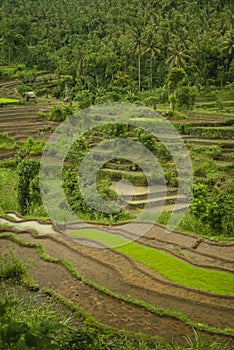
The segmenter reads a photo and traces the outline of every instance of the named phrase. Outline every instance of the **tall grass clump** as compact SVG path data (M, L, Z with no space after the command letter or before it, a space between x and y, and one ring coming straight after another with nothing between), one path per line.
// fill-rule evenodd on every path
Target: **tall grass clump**
M13 256L13 254L11 250L9 250L9 253L5 253L5 254L0 253L0 280L6 279L15 280L21 280L22 278L26 273L27 268L25 264L21 261Z

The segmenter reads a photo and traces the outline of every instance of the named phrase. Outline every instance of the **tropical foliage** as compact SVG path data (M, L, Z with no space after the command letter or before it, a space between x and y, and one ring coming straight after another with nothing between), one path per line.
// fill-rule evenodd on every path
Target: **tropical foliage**
M222 86L233 81L233 9L231 0L191 1L170 0L146 1L135 0L130 2L122 1L81 1L69 0L65 3L61 0L45 0L37 2L29 0L23 2L3 0L0 6L0 65L19 64L18 76L25 84L35 78L35 70L55 72L61 79L56 93L57 97L64 96L68 93L79 101L81 97L86 99L86 106L97 101L121 99L122 94L127 95L131 92L160 87L167 83L167 74L172 70L183 73L184 83L189 86L205 87L216 84ZM0 76L4 77L4 69L0 70Z

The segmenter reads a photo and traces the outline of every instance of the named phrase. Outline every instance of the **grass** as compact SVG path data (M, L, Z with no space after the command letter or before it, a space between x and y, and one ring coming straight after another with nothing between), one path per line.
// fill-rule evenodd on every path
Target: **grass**
M0 252L0 280L4 279L21 280L24 275L26 274L26 269L27 271L26 265L19 260L14 257L11 250L7 253L3 255Z
M200 334L198 334L194 329L194 337L192 338L185 337L189 346L188 349L193 350L227 350L228 348L228 344L222 344L222 348L221 348L219 343L216 341L211 342L207 340L202 338Z
M11 137L7 134L9 133L0 133L0 150L15 150L13 149L19 148L14 137Z
M227 350L231 348L227 345L214 341L210 342L203 338L194 329L194 336L186 339L187 346L179 346L169 343L158 337L153 337L143 334L137 334L127 331L119 331L98 322L90 315L79 306L58 294L50 290L45 290L33 292L29 292L26 288L20 285L14 287L10 284L0 283L0 296L3 295L4 305L8 306L6 312L10 324L14 321L19 330L19 325L26 324L28 328L32 330L34 335L39 336L39 341L46 337L48 341L48 336L43 335L41 325L45 325L53 341L53 349L70 349L123 350L187 350L191 349L204 350ZM6 330L7 322L3 318L0 321ZM49 350L52 344L47 344L47 349ZM53 331L56 331L53 338Z
M19 102L19 100L15 99L4 98L0 98L0 105L14 104L18 104Z
M3 211L9 211L13 210L17 211L18 209L17 189L17 185L18 179L16 172L11 170L11 169L0 168L0 206Z
M158 272L171 281L177 283L186 287L208 292L227 295L234 295L234 276L231 274L218 271L195 267L170 255L149 247L142 246L136 243L129 243L129 241L119 236L113 236L104 232L95 230L81 230L79 231L72 231L71 234L75 236L84 237L89 239L96 240L128 256L138 262Z

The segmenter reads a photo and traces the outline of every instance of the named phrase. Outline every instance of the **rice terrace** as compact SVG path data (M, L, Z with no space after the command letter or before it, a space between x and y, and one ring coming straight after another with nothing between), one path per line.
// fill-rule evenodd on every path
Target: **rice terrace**
M233 200L234 138L234 121L233 6L231 1L135 1L127 3L121 1L68 1L66 7L61 0L35 2L31 0L13 3L3 0L0 8L0 349L49 349L206 350L234 350L234 208Z

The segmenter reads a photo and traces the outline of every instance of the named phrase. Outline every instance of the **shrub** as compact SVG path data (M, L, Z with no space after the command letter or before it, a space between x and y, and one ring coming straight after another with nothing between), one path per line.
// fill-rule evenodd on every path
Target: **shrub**
M177 100L176 96L174 95L176 94L170 94L169 96L170 108L173 112L174 111L176 106Z
M44 112L40 111L39 110L38 115L39 117L45 119L49 119L49 115Z
M207 203L207 186L203 184L194 184L193 193L193 198L190 204L189 209L190 213L200 218L201 219L203 219L207 217L208 204Z
M192 109L195 103L195 99L196 93L193 87L184 86L179 89L178 88L177 94L178 108L181 109L181 108Z
M150 96L146 98L145 97L144 101L143 101L146 106L153 107L155 109L156 109L157 101L158 103L158 98L155 96Z
M39 325L32 325L23 321L18 321L14 320L11 316L11 310L16 306L17 302L1 301L0 304L0 313L1 317L0 322L0 349L28 349L43 350L60 349L53 335L56 329L61 328L61 325L56 325L46 321L42 321Z
M18 210L17 199L17 184L18 178L15 172L8 168L9 169L0 168L0 204L3 210L8 211L14 210Z
M18 71L17 76L23 83L23 84L27 83L31 83L35 82L37 74L37 71L33 70L20 70L22 71Z
M210 203L208 211L208 218L211 229L216 231L218 233L224 234L229 236L233 236L234 232L234 213L233 196L233 192L231 189L227 189L223 190L220 189L214 192L213 197Z
M25 158L19 163L18 168L19 179L18 186L18 201L20 209L21 214L25 214L27 213L27 209L30 203L30 183L38 172L39 166L39 162L31 160L27 158Z
M176 92L175 91L175 90L178 86L185 78L186 74L183 68L180 68L174 67L172 68L171 68L168 74L167 78L168 82L168 86L169 90Z
M16 87L18 88L16 88L19 94L23 95L25 92L30 91L31 91L31 87L27 85L23 84L20 85Z
M47 117L48 120L52 120L55 121L60 122L64 121L67 117L72 115L73 113L73 111L71 107L67 105L63 106L53 106L50 111L49 115ZM44 115L45 117L45 114Z
M51 91L47 88L40 88L42 89L37 89L36 93L38 97L39 96L47 96L50 92Z
M77 93L75 98L78 102L79 106L80 109L84 109L90 107L93 103L93 94L88 90L82 90Z
M0 133L0 149L6 150L9 149L15 149L16 147L16 141L14 137L11 137L7 134L9 133Z
M27 153L33 155L41 155L43 152L45 146L45 142L40 140L35 140L31 137L29 137L22 147L21 149Z

